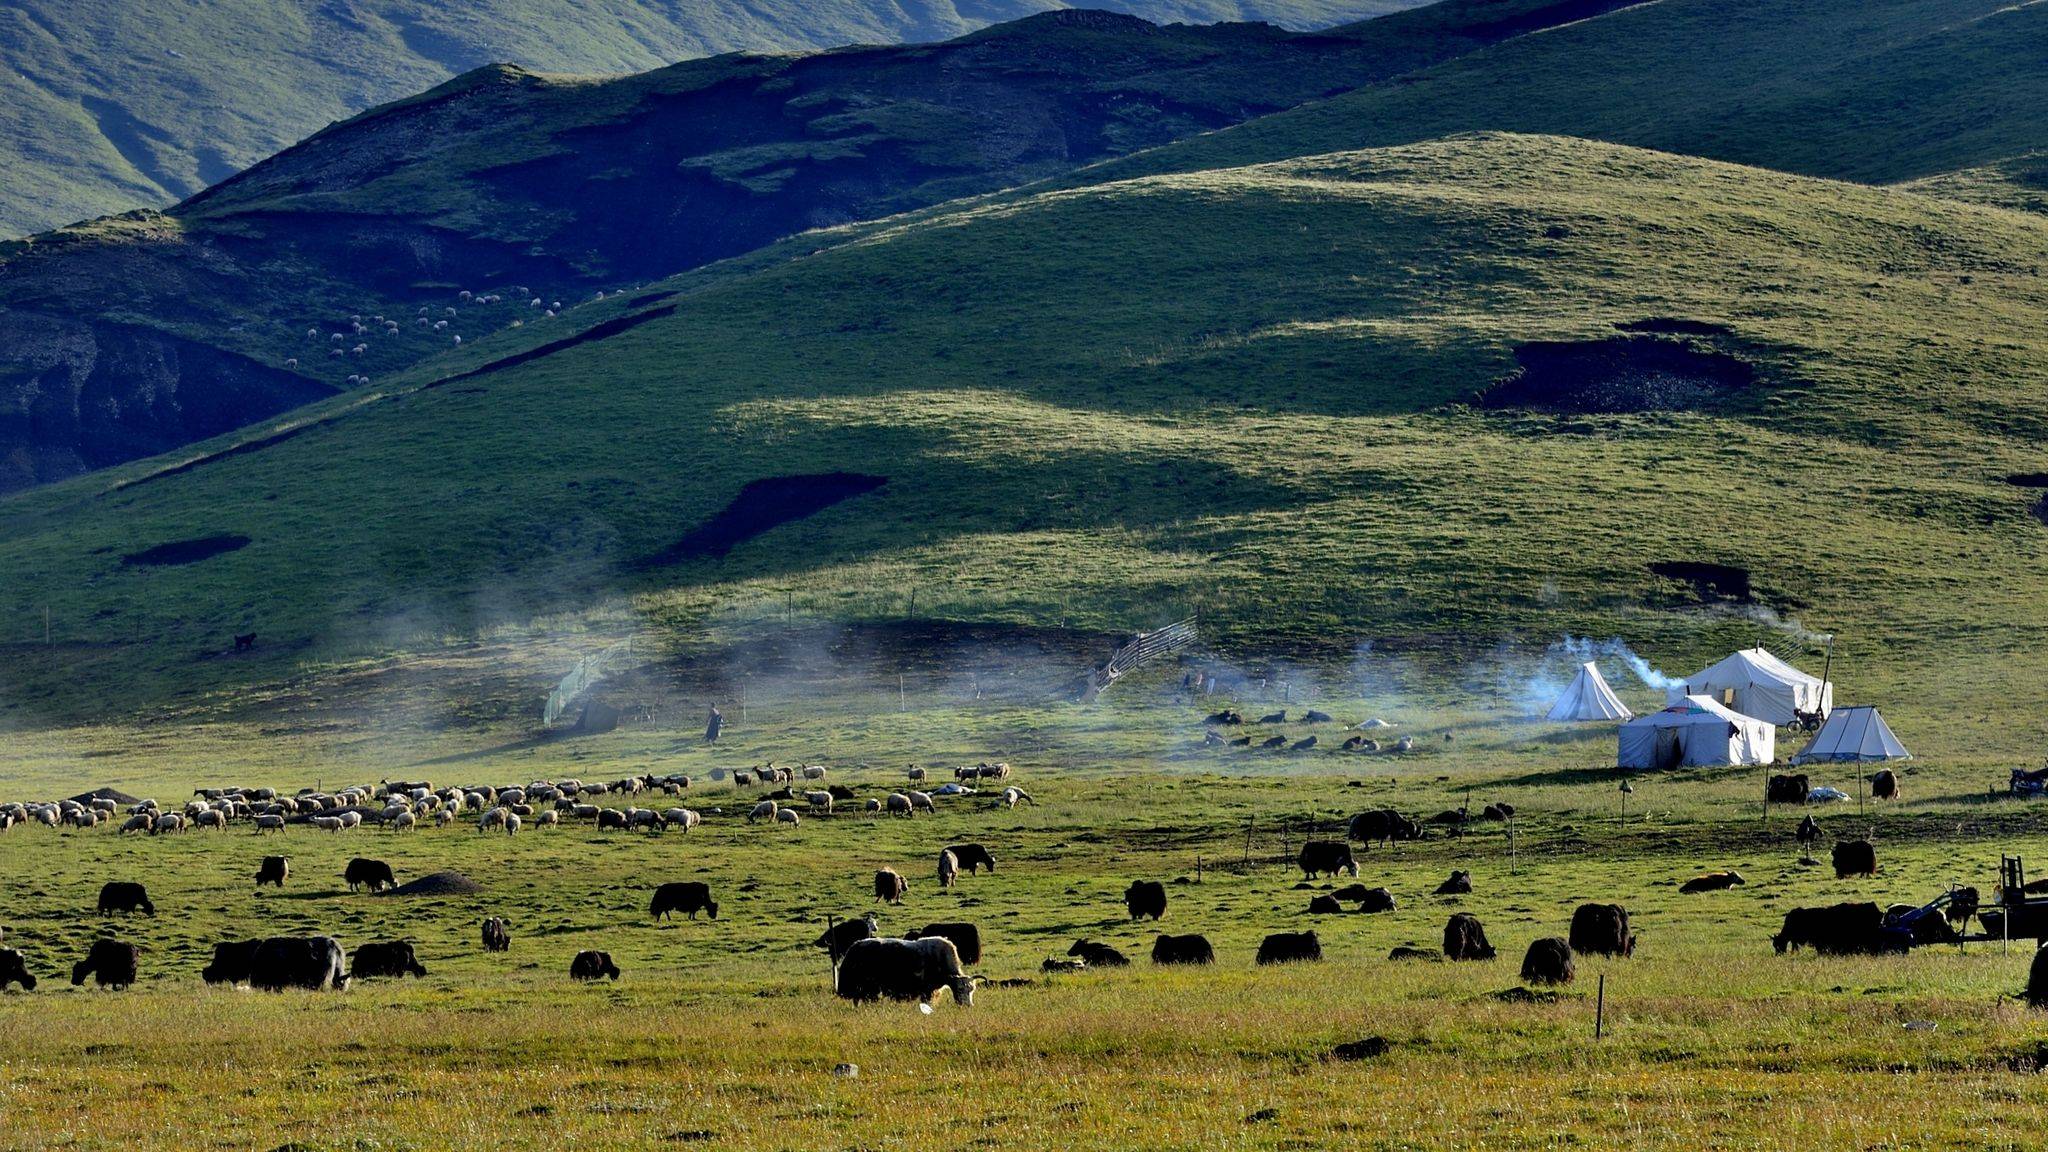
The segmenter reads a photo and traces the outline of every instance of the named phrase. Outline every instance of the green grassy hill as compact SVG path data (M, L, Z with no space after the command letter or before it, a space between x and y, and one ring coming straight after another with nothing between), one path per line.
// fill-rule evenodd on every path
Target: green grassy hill
M2048 136L2048 10L1999 0L1814 0L1790 5L1767 0L1654 0L1532 36L1517 38L1404 79L1403 83L1340 97L1114 168L1110 177L1171 166L1191 170L1427 139L1458 131L1501 130L1582 136L1813 175L1877 183L1907 180L2038 151Z
M922 614L1122 630L1198 609L1220 636L1304 644L1365 638L1449 647L1570 631L1621 632L1684 659L1773 628L1774 612L1842 633L1943 702L2011 688L2040 672L2041 493L2006 478L2041 471L2048 220L1995 209L1564 138L1491 135L1015 196L800 240L569 314L583 342L524 328L211 446L11 497L0 552L12 717L201 693L334 658L630 596L634 615L664 629L694 629L715 606L767 601L846 620ZM843 472L886 476L886 487L713 555L679 559L675 546L758 479ZM240 536L246 545L188 564L153 565L143 548ZM1756 603L1667 567L1672 563L1742 568ZM231 632L267 638L255 657L218 658ZM56 644L39 644L45 605Z
M865 219L1032 181L1400 74L1584 9L1547 0L1462 0L1327 35L1299 35L1263 26L1157 26L1108 12L1051 12L936 45L843 50L804 56L726 56L613 79L552 78L508 67L485 68L331 128L163 214L139 211L0 246L0 491L163 451L401 369L453 343L559 310L530 302L569 302L741 253L803 230Z
M303 0L210 0L176 9L99 0L21 0L0 16L0 236L21 235L100 215L179 200L287 146L326 124L489 63L512 63L538 72L633 73L693 57L733 51L802 51L848 44L934 41L1064 4L1054 0L913 0L907 4L850 0L693 3L685 0L612 0L584 5L508 0L452 5L393 0L324 4ZM1334 25L1406 6L1401 0L1125 0L1091 4L1165 21L1266 20L1297 29Z

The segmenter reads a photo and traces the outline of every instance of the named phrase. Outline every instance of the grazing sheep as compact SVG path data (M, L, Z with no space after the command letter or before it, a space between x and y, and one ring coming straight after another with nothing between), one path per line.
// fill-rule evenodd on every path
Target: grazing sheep
M957 1006L972 1006L974 979L964 973L956 946L943 936L918 940L874 938L857 941L848 948L837 970L835 991L843 998L855 1001L870 1001L882 998L929 1003L940 989L950 988Z
M477 825L477 831L484 832L503 827L512 815L509 809L501 805L492 808L481 817Z
M928 780L928 773L927 769L913 766L907 770L907 777L910 782L922 782Z
M259 888L267 884L282 888L285 884L289 871L288 857L279 855L263 856L255 880L255 885Z
M889 904L900 904L907 891L907 883L901 875L892 869L877 870L874 877L874 892L877 899Z
M510 937L507 923L502 917L489 917L482 920L481 931L482 945L487 952L507 952L510 946Z
M935 814L936 808L931 795L927 793L918 791L908 792L908 798L913 810L919 810Z
M868 798L863 802L862 811L866 813L879 813L884 810L882 800L875 798Z
M594 812L598 831L625 830L628 826L627 817L623 811L612 808L596 808ZM578 806L580 815L580 809L588 806Z
M805 798L814 813L830 814L833 810L834 796L828 791L811 791L805 793Z
M1130 919L1134 921L1148 916L1156 922L1162 918L1167 906L1167 898L1164 885L1157 881L1134 881L1128 887L1123 896Z
M1021 788L1014 786L1009 786L1004 789L1000 795L1001 801L1006 808L1013 809L1019 801L1035 805L1035 801Z
M186 819L182 814L173 812L160 814L156 819L152 828L152 835L182 831L186 823ZM43 822L55 827L56 820L54 811L45 809L43 813Z
M387 830L397 832L413 830L417 823L417 818L414 813L409 810L403 810L387 822Z
M914 809L909 795L902 793L892 793L886 799L886 811L892 814L899 814L906 817L914 816Z
M75 987L83 984L88 975L93 976L97 986L119 991L128 988L137 978L141 948L137 945L105 939L100 939L93 942L86 958L74 965L70 983Z
M942 850L938 857L937 866L938 883L941 889L951 889L960 870L957 858L950 850Z
M712 898L708 884L696 881L665 883L656 888L650 907L650 916L656 920L671 919L674 912L684 912L691 920L695 920L699 911L707 912L710 919L717 920L719 904Z
M747 823L752 824L759 820L776 821L779 809L777 803L772 800L764 800L754 806L747 817Z
M516 813L510 813L505 817L504 826L505 832L509 836L517 833L521 827L521 817Z
M680 807L667 809L663 814L666 822L669 826L681 828L685 832L700 825L702 821L702 817L696 810Z
M227 826L227 814L223 811L211 809L197 814L192 818L195 827L210 827L225 830Z
M775 815L777 822L796 826L800 824L800 814L794 809L784 808L778 810Z
M119 828L119 832L124 834L132 832L145 832L149 830L153 822L151 814L147 812L141 812L128 817ZM259 817L259 831L261 826L260 821L264 819L274 819L281 828L283 819L275 817L265 818Z
M804 766L802 772L805 780L823 780L828 772L824 766Z
M345 826L339 817L331 816L316 816L311 819L311 823L318 829L333 832L339 832Z

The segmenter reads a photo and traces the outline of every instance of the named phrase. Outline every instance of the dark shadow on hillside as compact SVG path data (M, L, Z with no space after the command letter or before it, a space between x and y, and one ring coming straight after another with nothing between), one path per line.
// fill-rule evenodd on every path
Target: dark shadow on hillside
M836 504L876 490L889 483L886 477L846 472L774 477L748 482L725 508L682 538L676 544L642 563L654 567L684 560L723 557L734 547L784 524L804 519Z
M1686 339L1668 340L1646 334L1604 340L1526 343L1513 350L1519 369L1480 394L1478 404L1490 409L1521 409L1568 414L1709 410L1756 382L1756 370L1748 363L1728 354L1703 348Z
M122 556L122 564L128 566L173 566L191 564L243 548L252 541L248 536L230 533L170 542Z

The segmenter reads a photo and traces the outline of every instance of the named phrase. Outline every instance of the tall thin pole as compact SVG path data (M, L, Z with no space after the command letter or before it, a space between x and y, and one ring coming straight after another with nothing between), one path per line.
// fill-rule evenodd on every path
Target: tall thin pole
M1599 975L1596 1005L1596 1041L1604 1038L1604 999L1605 973Z

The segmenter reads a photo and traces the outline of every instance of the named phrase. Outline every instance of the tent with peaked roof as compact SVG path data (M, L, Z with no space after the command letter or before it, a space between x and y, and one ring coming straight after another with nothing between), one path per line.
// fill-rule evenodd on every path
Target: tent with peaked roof
M1832 711L1832 685L1801 671L1760 647L1735 653L1686 680L1684 689L1685 695L1707 697L1739 713L1780 726L1793 724L1801 713L1826 715Z
M1617 764L1621 768L1660 769L1688 766L1756 765L1770 763L1775 757L1775 728L1768 722L1734 712L1703 696L1690 696L1664 709L1623 723L1619 729Z
M1904 760L1912 758L1874 706L1855 706L1836 709L1809 743L1790 760L1794 765L1817 762Z
M1593 662L1586 662L1578 671L1572 682L1547 713L1547 720L1566 721L1627 720L1635 715L1619 700Z

